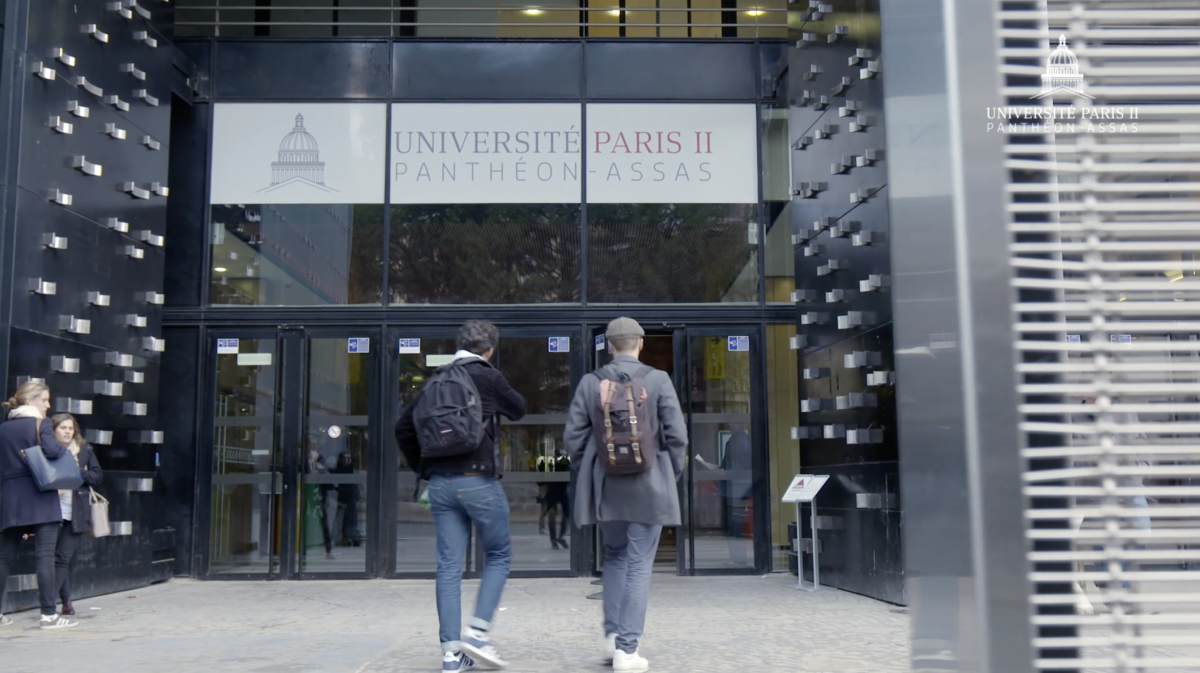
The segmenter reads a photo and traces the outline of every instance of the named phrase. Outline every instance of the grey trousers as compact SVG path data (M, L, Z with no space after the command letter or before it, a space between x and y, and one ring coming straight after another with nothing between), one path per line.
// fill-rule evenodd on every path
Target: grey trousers
M644 630L651 574L663 526L626 522L602 522L604 552L603 585L604 634L617 634L616 647L631 655L638 650L638 641Z

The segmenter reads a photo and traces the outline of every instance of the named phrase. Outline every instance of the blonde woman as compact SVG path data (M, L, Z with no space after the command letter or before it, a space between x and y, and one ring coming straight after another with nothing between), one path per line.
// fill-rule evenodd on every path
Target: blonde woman
M84 534L91 531L90 488L99 486L103 479L103 473L92 448L82 437L82 432L76 419L72 415L64 413L55 415L50 419L56 441L70 450L80 468L84 483L75 490L59 490L60 505L62 512L62 526L58 535L55 558L57 592L62 601L62 616L72 616L76 614L72 604L69 571L80 541Z
M8 420L0 424L0 564L0 611L2 606L11 565L15 560L22 537L32 534L35 541L37 577L41 610L41 629L58 629L76 626L77 622L56 614L56 595L55 551L62 520L61 506L57 492L38 490L22 453L25 449L39 445L46 458L52 460L63 456L68 450L56 441L51 423L44 419L50 405L50 391L44 383L30 381L20 386L12 398L2 404L8 411ZM11 625L12 620L0 614L0 628Z

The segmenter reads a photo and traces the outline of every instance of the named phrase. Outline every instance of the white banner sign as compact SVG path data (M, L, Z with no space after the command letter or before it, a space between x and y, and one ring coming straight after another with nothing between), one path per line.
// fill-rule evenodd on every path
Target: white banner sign
M336 103L215 104L210 203L219 204L371 204L384 200L384 181L390 178L392 204L580 203L585 150L587 154L587 200L596 203L754 203L758 202L757 107L749 104L588 104L587 135L582 132L582 106L575 104L393 104L391 138L386 137L386 108L380 104Z
M215 104L214 109L213 152L210 201L214 204L378 204L384 201L386 108L383 104L324 104L290 103L286 104Z
M392 203L417 204L514 203L579 203L581 199L582 145L581 106L573 104L393 104L390 165Z
M588 104L587 109L587 201L595 203L758 203L757 106L750 104Z

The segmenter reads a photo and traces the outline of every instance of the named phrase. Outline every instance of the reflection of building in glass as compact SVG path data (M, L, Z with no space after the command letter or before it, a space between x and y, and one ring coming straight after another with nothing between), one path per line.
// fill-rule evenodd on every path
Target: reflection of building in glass
M261 231L265 242L259 250L268 257L276 257L276 262L292 278L311 289L325 303L341 304L347 303L353 211L352 205L275 205L262 207Z
M337 191L324 185L324 162L320 161L318 141L305 129L303 115L298 114L295 119L295 127L281 141L278 152L278 160L272 163L272 177L270 186L260 191L271 192L290 184L300 183L306 186L332 192Z
M214 208L214 264L220 264L214 288L214 300L222 303L261 305L317 305L350 303L354 205L334 205L274 205Z

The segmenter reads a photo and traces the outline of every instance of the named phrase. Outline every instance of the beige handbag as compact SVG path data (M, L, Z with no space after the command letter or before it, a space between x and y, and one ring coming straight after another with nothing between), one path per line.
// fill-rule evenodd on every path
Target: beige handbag
M89 503L91 511L91 529L89 533L92 537L98 538L108 536L111 531L109 522L108 509L109 501L93 489L89 487L90 494L89 499Z

